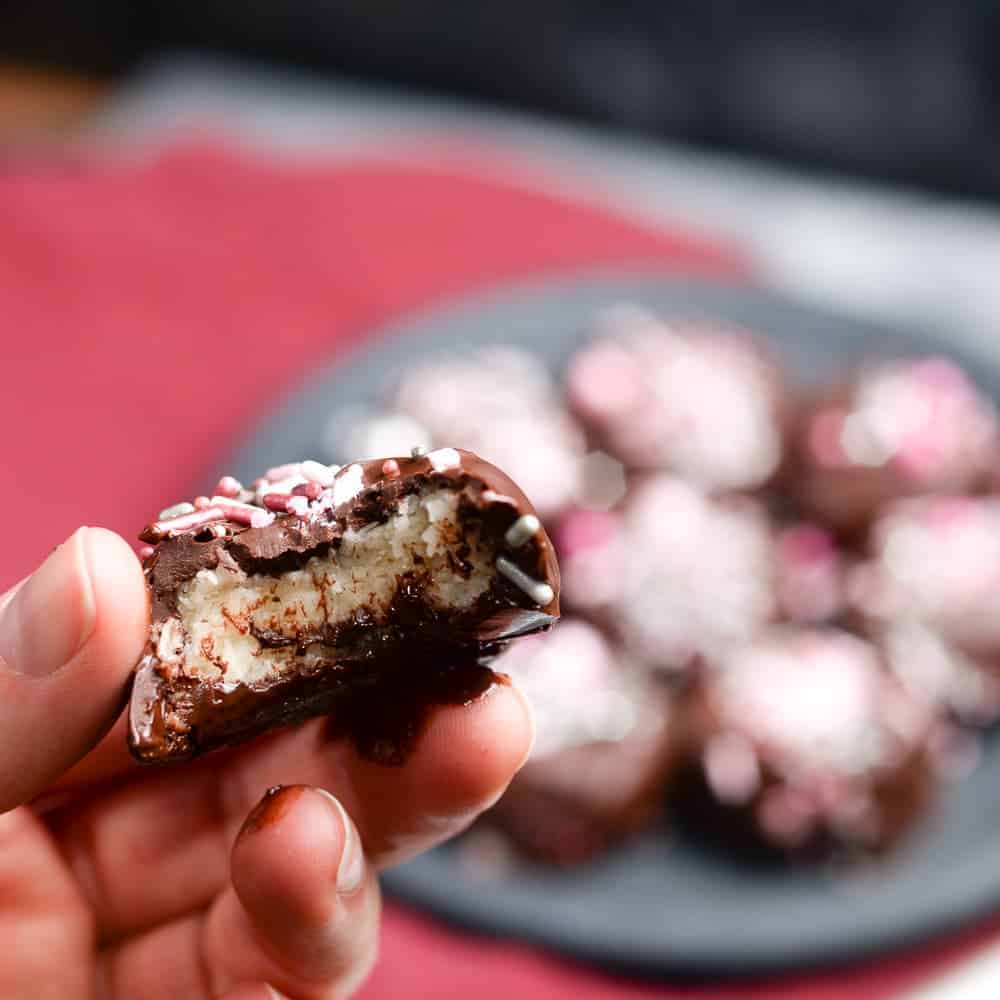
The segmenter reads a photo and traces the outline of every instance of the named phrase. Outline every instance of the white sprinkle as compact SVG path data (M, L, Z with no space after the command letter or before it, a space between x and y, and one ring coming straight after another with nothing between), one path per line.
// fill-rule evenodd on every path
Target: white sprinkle
M413 446L410 451L411 458L415 459L422 457L427 453L427 449L421 445Z
M196 508L189 502L181 502L161 510L158 515L158 520L166 520L194 512Z
M507 558L500 556L497 560L497 568L508 579L523 591L537 604L544 606L552 602L554 598L554 591L548 584L538 581L524 572Z
M536 535L541 527L539 520L534 514L527 514L518 518L507 531L504 538L506 545L511 548L519 548Z
M262 484L258 492L258 496L262 497L267 494L273 492L280 493L291 493L296 486L304 484L308 481L301 476L293 476L282 480Z
M309 502L307 498L303 496L293 496L286 502L286 507L289 513L299 517L305 517L309 508Z
M489 504L504 504L517 507L517 503L514 499L506 495L490 490L485 490L482 494L482 499Z
M250 526L253 528L261 528L269 526L275 519L275 515L269 511L259 508L254 508L253 512L250 516Z
M429 453L425 456L430 462L434 470L439 473L461 467L461 458L457 450L453 448L442 448Z
M319 484L324 487L330 487L333 483L336 469L316 461L312 460L306 460L301 463L301 471L303 476L308 480Z
M333 490L334 505L338 506L351 500L364 489L364 477L362 465L353 464L341 470L334 483Z

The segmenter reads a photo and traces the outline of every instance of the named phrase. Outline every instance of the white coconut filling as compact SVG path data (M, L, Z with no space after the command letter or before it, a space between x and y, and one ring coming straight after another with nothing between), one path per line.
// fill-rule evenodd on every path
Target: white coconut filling
M188 675L213 679L223 677L227 686L261 681L301 665L302 657L295 645L276 647L262 645L256 635L279 636L306 647L306 662L329 652L317 641L321 627L349 622L356 611L364 609L373 625L384 624L403 575L417 573L423 585L421 600L439 609L467 609L488 589L495 574L495 545L480 539L477 522L460 525L457 516L458 496L451 491L439 490L405 498L388 522L346 532L339 547L322 556L313 557L300 569L276 576L245 573L238 569L204 569L180 588L177 598L179 616L164 623L156 647L161 662ZM463 540L472 550L460 560L453 557Z

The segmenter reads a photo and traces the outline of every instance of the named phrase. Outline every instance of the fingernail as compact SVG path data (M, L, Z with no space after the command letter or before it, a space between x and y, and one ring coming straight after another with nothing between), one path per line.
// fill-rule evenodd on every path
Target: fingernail
M0 663L16 673L31 677L47 677L66 664L87 641L95 626L95 602L88 561L87 528L81 528L51 554L34 573L17 588L0 610Z
M533 753L537 737L536 714L533 705L528 697L515 683L511 682L510 687L519 699L529 721L530 731L530 739L523 756L515 771L519 771L528 761Z
M364 854L357 829L338 799L324 789L314 789L329 800L339 814L344 832L344 841L336 877L336 888L338 893L345 895L352 894L360 888L364 878Z
M289 811L307 789L305 785L295 785L287 786L277 785L268 789L246 818L241 829L239 836L254 834L278 823Z

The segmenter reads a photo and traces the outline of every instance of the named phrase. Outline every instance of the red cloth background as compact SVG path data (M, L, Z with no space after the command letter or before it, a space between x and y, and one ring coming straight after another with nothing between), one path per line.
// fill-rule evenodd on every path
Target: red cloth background
M24 525L16 515L31 511L30 527L4 533L0 591L22 575L80 523L107 525L130 537L158 508L181 497L247 427L261 405L293 387L311 366L411 308L512 279L600 265L638 263L703 274L740 275L749 272L739 252L687 234L654 234L595 209L477 176L468 166L417 169L373 163L266 162L192 144L149 160L7 164L0 172L0 524ZM390 905L378 969L362 994L364 1000L549 998L732 997L807 1000L888 997L986 936L982 930L958 942L864 969L714 990L628 984L513 944L462 935Z

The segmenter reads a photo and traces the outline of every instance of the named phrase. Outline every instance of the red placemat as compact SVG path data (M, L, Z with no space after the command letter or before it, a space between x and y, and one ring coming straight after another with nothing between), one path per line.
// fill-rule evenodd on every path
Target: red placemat
M188 145L148 160L9 164L0 173L0 426L4 427L0 514L11 525L20 511L33 511L32 530L5 536L0 590L18 578L80 523L108 525L130 536L155 510L184 493L264 405L334 352L407 310L508 279L610 264L656 264L675 271L732 276L749 273L739 252L688 234L652 233L597 209L477 176L468 165L413 168L375 163L264 162L205 145ZM516 945L461 935L400 909L388 907L380 963L363 1000L410 998L617 998L694 996L690 989L627 984ZM704 992L696 996L824 1000L889 997L969 942L851 973Z

